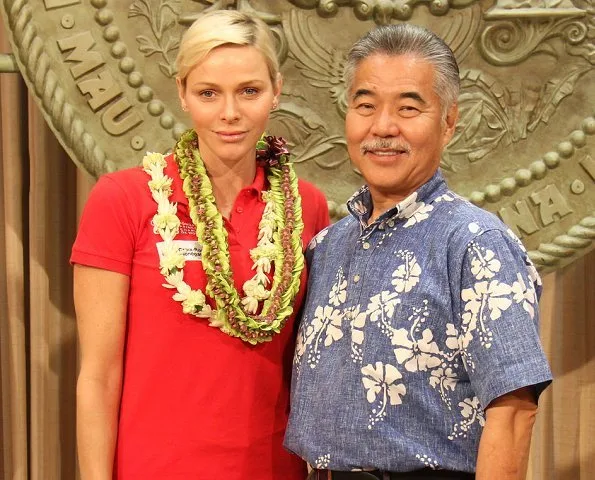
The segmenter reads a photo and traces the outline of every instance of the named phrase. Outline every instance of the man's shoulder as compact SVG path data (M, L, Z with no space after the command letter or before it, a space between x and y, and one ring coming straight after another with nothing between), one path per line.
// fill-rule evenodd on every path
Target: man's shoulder
M465 236L473 237L479 233L491 230L499 230L506 233L510 228L496 215L473 204L466 199L450 191L450 201L433 202L437 212L444 221L445 225L441 225L442 228L446 226L448 230L459 233Z
M330 245L334 253L346 245L345 238L346 234L355 228L359 228L357 220L349 214L347 216L328 226L318 233L311 241L308 246L308 250L310 254L320 254L327 250Z

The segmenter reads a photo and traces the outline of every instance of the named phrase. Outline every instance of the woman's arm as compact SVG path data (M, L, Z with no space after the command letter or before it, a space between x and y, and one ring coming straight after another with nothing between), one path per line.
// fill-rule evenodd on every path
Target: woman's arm
M111 480L117 434L118 416L122 384L123 357L129 284L129 277L120 273L79 265L74 265L74 298L81 354L81 367L77 383L77 440L81 480Z
M486 421L480 441L476 473L477 480L525 480L526 474L532 430L537 410L533 388L525 387L497 398L486 408Z

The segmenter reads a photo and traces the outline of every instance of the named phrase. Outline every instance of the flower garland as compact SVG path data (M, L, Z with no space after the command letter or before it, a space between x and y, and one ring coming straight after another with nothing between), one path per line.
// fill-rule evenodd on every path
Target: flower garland
M149 188L158 208L153 220L154 231L162 237L163 243L160 253L160 271L165 279L164 287L177 290L172 298L182 304L183 313L210 319L210 325L220 328L224 332L252 344L270 341L275 333L279 333L293 309L293 301L299 289L301 273L304 266L301 238L303 227L300 196L298 192L297 177L288 159L289 154L283 139L263 135L256 145L257 160L266 166L270 190L262 192L266 204L259 226L258 245L250 251L255 276L242 285L245 295L242 299L235 287L231 268L227 236L222 217L216 206L211 184L198 150L198 140L194 130L189 130L182 135L174 150L183 183L183 189L188 199L191 218L196 228L197 238L202 247L202 265L207 277L206 293L215 300L216 310L211 309L202 290L193 290L184 280L185 259L174 241L179 231L180 222L177 216L177 206L169 201L172 191L172 179L164 174L166 163L164 156L157 153L147 153L143 160L143 169L150 175ZM274 270L272 283L267 277L272 266Z

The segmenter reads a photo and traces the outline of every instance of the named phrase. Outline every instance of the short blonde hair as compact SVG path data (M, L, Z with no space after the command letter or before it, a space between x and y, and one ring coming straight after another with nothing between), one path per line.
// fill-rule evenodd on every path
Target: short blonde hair
M272 84L276 84L279 71L279 64L276 53L274 38L268 26L261 20L246 13L233 10L220 10L207 13L198 18L189 28L182 37L176 61L177 77L184 87L189 72L199 63L214 49L223 45L238 45L253 46L263 54L267 65Z

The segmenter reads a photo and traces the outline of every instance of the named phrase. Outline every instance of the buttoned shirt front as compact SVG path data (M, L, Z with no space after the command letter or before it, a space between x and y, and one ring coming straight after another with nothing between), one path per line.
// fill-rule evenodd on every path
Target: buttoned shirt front
M285 446L307 460L312 466L339 470L378 469L390 471L410 471L425 467L473 472L485 417L484 409L493 399L522 387L535 385L537 394L552 380L538 334L538 299L541 287L540 279L519 239L495 216L476 207L448 189L439 171L417 191L368 225L372 204L369 190L365 186L347 203L351 215L318 234L309 245L310 275L294 360L291 411Z

